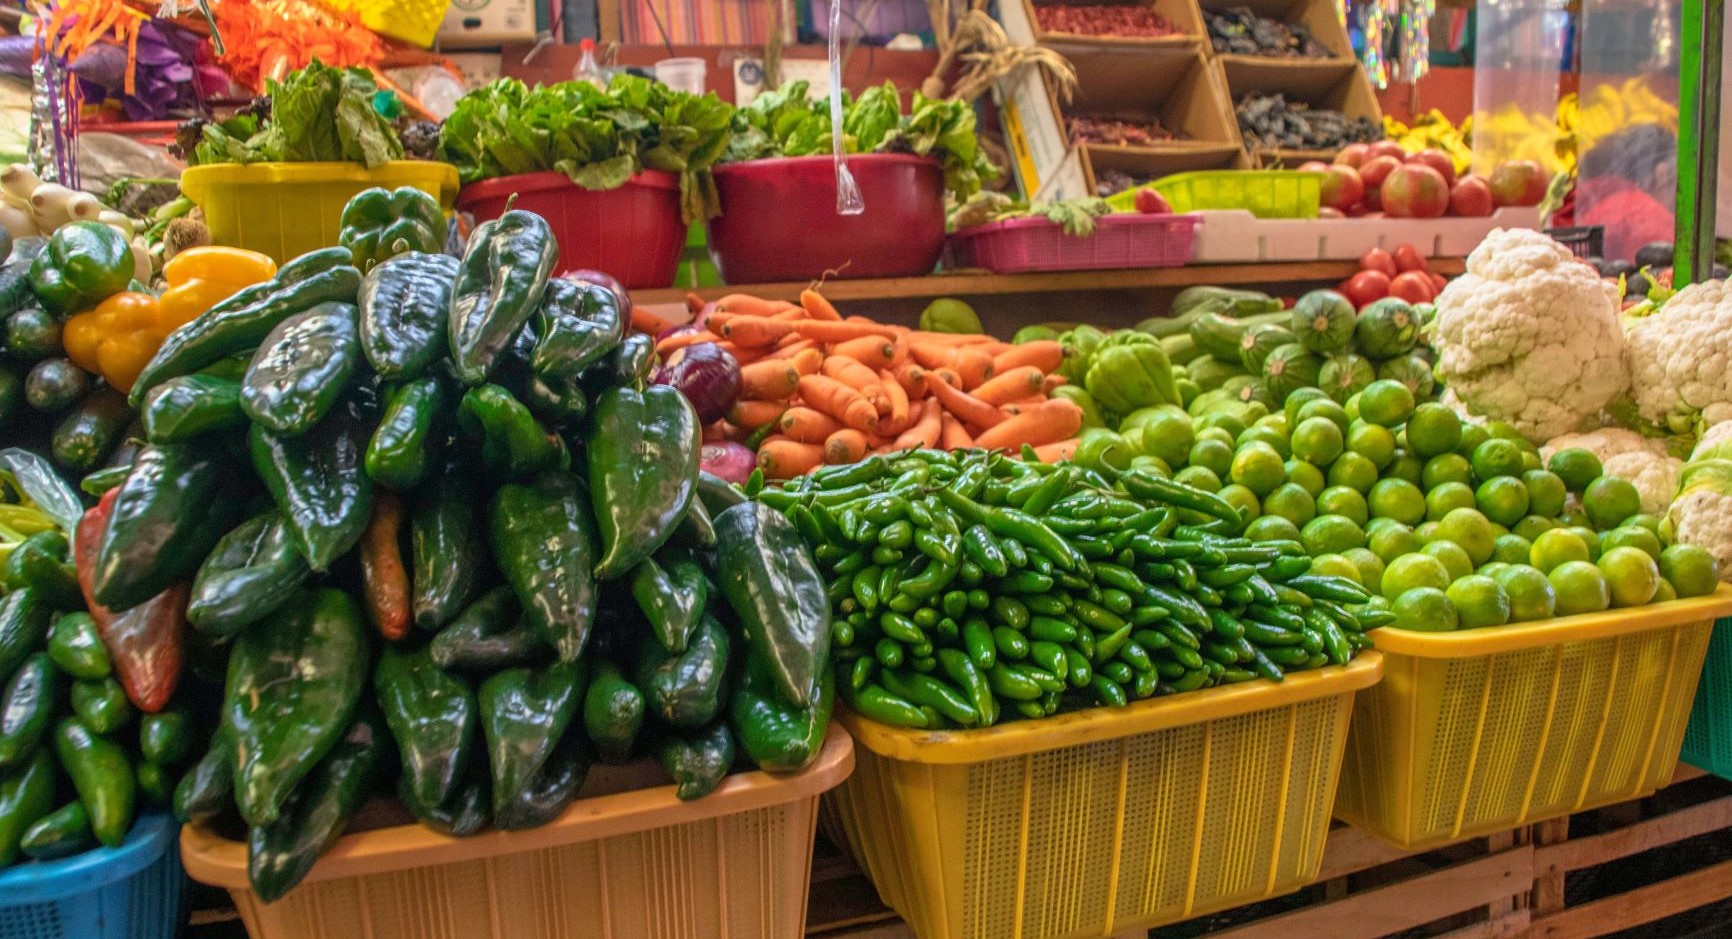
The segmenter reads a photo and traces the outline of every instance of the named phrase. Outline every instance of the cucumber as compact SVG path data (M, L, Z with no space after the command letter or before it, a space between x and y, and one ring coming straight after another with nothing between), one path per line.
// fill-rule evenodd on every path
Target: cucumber
M1186 366L1188 377L1197 384L1202 391L1209 391L1220 387L1231 378L1248 374L1235 360L1223 360L1210 356L1201 356L1190 361Z
M25 380L25 399L32 407L45 412L57 412L73 406L86 395L90 387L90 377L65 358L51 358L38 362L30 371Z
M1187 332L1164 337L1160 340L1167 353L1170 362L1175 365L1182 365L1195 359L1204 354Z
M95 469L120 441L123 431L133 416L125 395L105 385L91 393L57 426L52 438L52 453L55 461L72 472L83 474Z
M4 347L11 358L25 362L37 362L51 357L63 355L61 323L51 315L38 307L28 306L14 312L5 321Z
M1205 353L1225 363L1239 360L1239 344L1248 324L1216 313L1206 313L1191 322L1189 329L1190 336Z
M0 316L7 316L31 303L33 299L28 278L28 272L32 262L28 259L20 260L14 259L0 265Z
M1207 286L1186 288L1174 298L1171 309L1171 315L1176 316L1201 307L1206 307L1230 316L1243 316L1277 311L1282 308L1279 301L1259 292Z

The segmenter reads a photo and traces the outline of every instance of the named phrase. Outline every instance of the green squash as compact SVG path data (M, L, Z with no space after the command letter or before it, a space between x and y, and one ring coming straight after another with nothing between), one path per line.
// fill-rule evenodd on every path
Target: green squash
M1323 364L1318 375L1318 385L1338 402L1344 402L1370 384L1376 377L1374 368L1368 359L1354 353L1345 353L1329 357Z
M1264 361L1262 372L1265 385L1275 400L1284 401L1295 391L1301 388L1317 386L1322 362L1298 343L1291 343L1274 349Z
M1397 381L1407 386L1414 395L1416 401L1423 402L1431 400L1437 390L1431 366L1423 357L1417 354L1411 354L1387 360L1376 367L1376 378L1380 380L1386 379Z
M1234 360L1222 359L1208 355L1195 358L1185 364L1187 376L1204 391L1220 388L1228 379L1249 374Z
M1305 349L1317 354L1330 354L1346 350L1353 339L1356 314L1351 303L1338 293L1327 290L1316 290L1302 296L1291 311L1291 330Z
M1354 325L1353 344L1359 354L1379 361L1403 355L1410 351L1418 341L1420 325L1414 309L1400 298L1385 298L1369 305L1358 314Z
M1240 359L1245 368L1252 374L1260 374L1265 360L1274 349L1296 341L1294 334L1283 326L1271 324L1260 324L1252 326L1245 331L1239 345Z

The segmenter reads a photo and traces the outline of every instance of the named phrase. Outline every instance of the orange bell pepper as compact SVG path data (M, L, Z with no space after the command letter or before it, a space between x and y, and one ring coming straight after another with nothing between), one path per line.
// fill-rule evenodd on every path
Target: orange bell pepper
M187 249L177 254L163 267L163 276L169 287L161 294L161 315L170 330L183 325L241 289L271 279L278 268L270 257L250 250L220 246L206 246Z

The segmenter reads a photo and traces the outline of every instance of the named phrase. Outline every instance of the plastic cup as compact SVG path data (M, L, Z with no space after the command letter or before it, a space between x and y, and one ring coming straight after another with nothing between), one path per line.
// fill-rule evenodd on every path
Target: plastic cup
M707 65L704 59L696 57L676 57L657 61L654 67L656 79L672 89L701 96L705 91Z

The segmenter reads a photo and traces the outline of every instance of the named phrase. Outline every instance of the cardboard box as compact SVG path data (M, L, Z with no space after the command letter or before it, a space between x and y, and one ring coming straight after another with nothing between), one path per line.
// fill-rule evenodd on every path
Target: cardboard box
M1112 47L1147 49L1153 47L1193 48L1206 44L1207 40L1203 22L1194 0L1143 0L1131 5L1148 6L1180 30L1180 34L1160 37L1128 37L1052 32L1042 31L1035 10L1035 6L1081 5L1106 2L1111 0L1019 0L1036 43L1053 48L1068 55L1072 50L1089 48ZM1001 6L1008 5L1012 0L1007 0Z
M1208 11L1223 11L1230 8L1245 7L1258 15L1285 23L1304 25L1318 42L1334 54L1328 58L1306 59L1218 53L1208 37L1206 18L1204 22L1204 47L1211 56L1230 60L1234 59L1260 63L1280 63L1295 67L1330 66L1354 60L1350 39L1336 11L1335 0L1197 0L1203 15Z
M1203 149L1160 151L1139 150L1132 148L1086 145L1077 149L1086 170L1089 193L1098 195L1100 183L1108 171L1117 170L1128 174L1138 181L1152 181L1174 174L1191 171L1249 169L1254 167L1250 157L1239 147L1223 152Z
M1348 116L1368 118L1382 130L1382 112L1369 81L1356 60L1348 60L1320 66L1296 66L1279 61L1236 56L1217 57L1213 64L1223 79L1234 107L1249 93L1283 93L1288 99L1306 102L1314 108L1340 111ZM1278 148L1261 150L1242 134L1247 149L1259 166L1293 168L1308 160L1331 161L1340 148L1315 150Z

